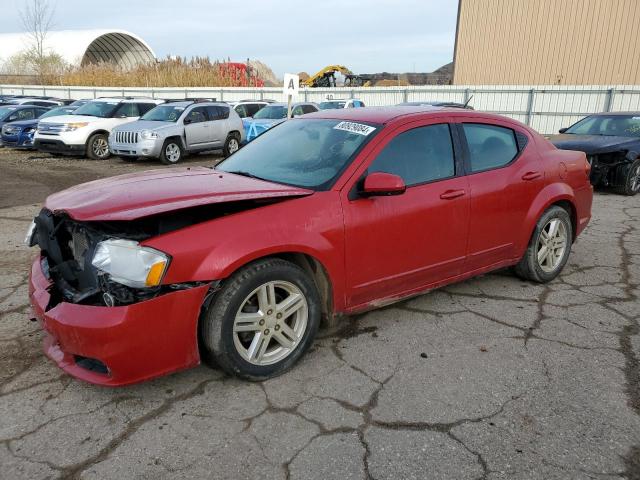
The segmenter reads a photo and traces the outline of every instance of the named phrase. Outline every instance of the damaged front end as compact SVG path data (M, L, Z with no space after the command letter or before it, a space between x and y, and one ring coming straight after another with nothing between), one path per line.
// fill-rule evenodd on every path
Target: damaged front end
M41 250L41 267L44 274L53 284L50 290L51 298L47 310L64 301L75 304L114 307L148 300L164 293L193 287L198 284L160 285L161 279L171 259L167 254L155 251L139 246L139 242L158 234L166 227L160 219L153 222L138 221L122 222L79 222L62 213L55 214L44 208L34 220L35 227L29 240L32 247L38 245ZM110 250L118 248L125 254L118 258ZM151 260L148 266L135 264L147 260L149 256ZM136 267L141 273L132 272ZM139 280L135 275L142 276Z
M625 150L613 151L587 155L587 159L591 167L591 175L590 180L592 185L596 186L613 187L619 187L624 185L627 178L628 170L631 166L633 162L638 156L638 152Z

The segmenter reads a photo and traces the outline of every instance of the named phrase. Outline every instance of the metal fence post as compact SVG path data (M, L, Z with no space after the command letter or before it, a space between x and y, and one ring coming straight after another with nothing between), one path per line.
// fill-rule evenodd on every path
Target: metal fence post
M216 101L223 101L224 99L224 90L222 89L220 89L220 98Z
M408 102L408 88L404 88L406 89L403 89L403 102Z
M535 96L535 90L536 89L532 88L529 93L528 103L526 117L526 123L529 127L531 124L533 112L533 108Z
M612 111L614 98L615 96L615 88L612 88L608 90L608 95L606 100L605 111L609 112Z
M465 103L465 104L469 101L470 95L470 90L471 89L467 88L464 93L464 99L463 103Z

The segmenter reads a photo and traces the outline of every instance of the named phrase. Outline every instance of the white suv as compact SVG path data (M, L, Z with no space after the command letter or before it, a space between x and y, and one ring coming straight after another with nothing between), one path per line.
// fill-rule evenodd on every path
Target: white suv
M70 115L58 116L44 119L39 122L34 138L34 147L41 151L54 154L75 155L85 155L92 159L102 160L110 156L108 141L109 134L114 127L136 120L142 115L164 101L148 98L128 98L102 98L90 101L76 110Z

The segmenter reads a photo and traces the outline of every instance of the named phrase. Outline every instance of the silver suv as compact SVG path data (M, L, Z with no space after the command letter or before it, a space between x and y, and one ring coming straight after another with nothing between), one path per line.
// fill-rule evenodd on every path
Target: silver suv
M136 121L113 129L109 138L109 148L112 154L128 159L133 159L138 157L159 158L164 164L176 164L185 154L209 150L222 149L225 157L229 156L240 148L245 136L242 121L236 112L227 103L194 101L181 101L167 103L156 107Z

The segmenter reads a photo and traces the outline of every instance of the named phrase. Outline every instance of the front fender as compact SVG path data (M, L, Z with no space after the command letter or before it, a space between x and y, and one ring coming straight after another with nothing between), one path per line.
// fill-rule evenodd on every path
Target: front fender
M257 259L272 255L287 253L301 253L312 257L320 263L328 274L334 293L334 304L338 309L343 304L344 260L344 226L341 207L337 192L318 192L310 196L286 200L270 205L251 209L191 226L150 239L143 243L167 253L173 258L163 281L166 284L224 279L243 266Z

